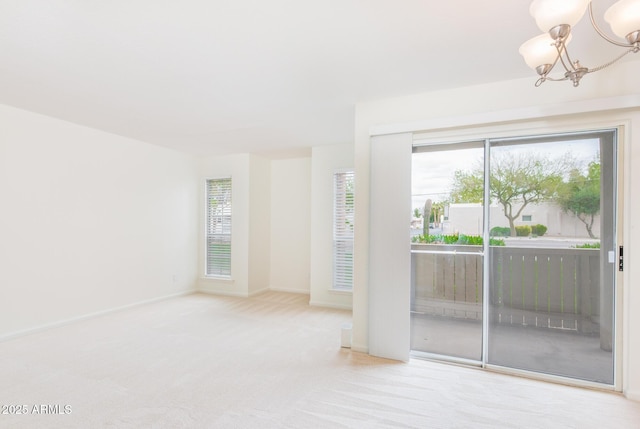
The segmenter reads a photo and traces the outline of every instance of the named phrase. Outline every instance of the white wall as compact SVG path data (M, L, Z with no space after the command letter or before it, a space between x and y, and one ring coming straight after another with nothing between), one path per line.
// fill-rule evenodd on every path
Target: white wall
M298 158L296 159L272 160L271 165L271 255L270 288L274 290L310 294L310 257L311 247L310 243L311 229L311 158Z
M546 237L572 237L590 239L585 223L572 213L566 213L555 203L540 203L538 204L529 204L518 218L513 221L516 227L525 225L532 226L542 224L548 228L544 235ZM444 222L443 232L447 234L459 233L469 235L482 235L483 227L483 206L479 203L465 203L461 204L450 204L448 220ZM489 215L490 227L509 227L509 220L504 214L504 209L498 205L491 205ZM596 215L591 229L596 238L600 236L600 215ZM523 221L521 217L525 215L531 216L532 221ZM514 204L514 212L519 209L522 205Z
M353 336L352 347L356 350L369 351L369 287L368 268L370 243L368 235L370 216L370 134L395 133L425 130L441 136L444 141L454 136L477 135L486 127L518 127L521 131L528 126L533 132L547 129L560 121L582 127L597 127L600 123L626 122L632 126L625 139L625 163L633 162L638 155L630 149L640 144L640 120L637 107L640 93L640 61L629 61L586 77L576 89L569 84L548 82L539 88L534 88L535 75L530 78L435 92L358 104L356 108L355 145L355 166L358 179L356 206L355 286L353 308ZM632 267L636 265L633 250L627 252L625 277L624 348L625 361L624 390L628 397L640 399L640 294L633 291L633 285L640 282L640 274L635 274ZM635 227L640 215L640 201L627 199L624 230L627 247L640 240L640 228ZM625 196L630 196L630 190L640 185L640 171L626 169ZM565 116L567 110L574 111L575 115Z
M250 154L240 154L219 157L208 157L200 160L199 170L200 200L198 216L200 225L199 232L199 273L198 289L202 291L237 296L249 296L249 249L248 245L250 234L249 226L250 212ZM206 247L205 232L205 222L206 216L205 195L206 179L232 177L232 208L231 279L205 278L205 251Z
M250 155L250 195L249 208L250 212L249 223L249 240L247 244L249 248L249 273L248 294L252 295L269 289L270 275L271 222L271 161L255 155Z
M199 223L200 227L199 250L199 272L198 289L203 292L246 297L268 289L269 275L270 221L270 161L252 154L237 154L225 156L201 158L199 168L200 198ZM207 179L232 177L232 212L231 279L209 277L205 277L205 251L206 247L205 234L205 185Z
M0 106L0 295L0 337L9 335L144 301L186 292L194 289L196 276L197 180L194 158L177 152L6 106Z
M267 289L310 294L310 305L352 309L352 293L332 290L333 258L333 175L336 171L353 168L353 145L315 146L311 158L270 160L253 155L245 154L206 158L200 162L200 183L202 196L206 178L232 177L233 224L232 241L232 279L204 278L204 233L200 239L200 272L199 289L206 292L239 296L249 296ZM204 206L200 206L200 229L204 232ZM356 201L358 180L356 176Z
M353 168L354 154L352 144L314 147L312 151L311 208L311 231L310 304L312 305L351 309L352 305L352 292L332 291L333 282L333 221L334 173L340 170ZM355 201L359 198L359 185L360 177L355 175Z

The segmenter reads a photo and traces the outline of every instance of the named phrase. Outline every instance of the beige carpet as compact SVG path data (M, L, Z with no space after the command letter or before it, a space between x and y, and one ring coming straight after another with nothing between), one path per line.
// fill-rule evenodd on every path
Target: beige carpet
M269 292L249 299L219 297L197 294L150 304L0 343L0 405L27 405L27 415L0 415L0 428L402 428L640 428L640 405L615 394L569 387L454 366L417 360L407 364L381 360L340 348L340 327L351 318L349 312L307 307L308 296ZM33 406L47 413L35 415Z

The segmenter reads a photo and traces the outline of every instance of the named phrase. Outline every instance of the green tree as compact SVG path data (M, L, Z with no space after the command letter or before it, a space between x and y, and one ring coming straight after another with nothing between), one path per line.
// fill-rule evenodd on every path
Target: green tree
M557 201L562 210L573 214L584 223L588 234L590 238L596 238L593 232L593 226L595 218L600 210L600 165L599 161L594 161L589 163L586 175L579 170L575 168L571 170L568 181L562 184Z
M484 175L483 166L481 165L470 171L458 170L454 172L454 177L453 188L450 197L450 203L482 203L484 190Z
M516 236L515 221L529 204L535 204L555 198L562 180L563 173L569 170L569 166L576 164L568 154L558 159L551 159L547 156L535 152L521 153L502 151L491 156L490 175L490 200L498 203L509 222L511 236ZM454 177L451 195L451 201L455 203L479 203L483 202L484 182L484 167L480 165L471 171L459 170L454 173Z

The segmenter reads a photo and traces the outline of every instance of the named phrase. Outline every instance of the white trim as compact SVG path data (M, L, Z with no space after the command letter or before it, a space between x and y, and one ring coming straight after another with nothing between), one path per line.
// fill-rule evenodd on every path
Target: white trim
M349 172L355 173L354 167L343 167L341 168L334 168L333 170L333 174L346 173L351 173ZM355 174L354 175L354 181L355 179Z
M356 344L352 343L351 346L351 351L355 352L368 354L369 352L368 346L360 344Z
M270 288L267 287L256 291L250 292L248 293L248 297L253 297L260 294L270 291Z
M237 292L229 289L235 287L235 280L231 279L208 277L202 277L198 280L197 287L197 291L210 294L244 297L249 295L245 292Z
M211 295L228 296L232 297L247 298L253 297L266 292L271 291L275 290L271 288L265 288L255 291L249 293L245 292L227 291L218 289L213 286L209 286L205 285L197 291L199 292ZM302 292L295 292L297 293L306 294L308 295L308 293ZM279 291L286 292L290 292L281 290Z
M320 307L337 309L342 310L347 310L351 311L352 310L352 306L347 304L339 304L331 302L328 302L316 300L310 300L309 305L315 307Z
M185 291L163 296L136 302L113 308L91 313L76 317L46 324L0 336L0 342L10 340L15 338L32 334L86 320L137 307L165 300L188 295L198 293L199 291L195 289L190 289Z
M632 392L625 392L624 395L627 399L638 402L640 402L640 391L634 391Z
M353 295L353 290L351 289L339 289L329 288L328 291L329 293L339 295Z
M617 282L615 330L616 357L615 368L616 382L626 398L640 401L640 389L629 391L629 375L632 361L629 350L631 342L631 323L629 318L633 313L630 296L632 270L628 269L630 260L627 249L626 262L627 268L621 272L617 270ZM618 193L618 235L616 244L624 246L629 249L628 243L631 243L631 223L632 217L631 190L633 184L631 180L632 162L632 139L631 132L633 119L621 122L618 135Z
M200 280L209 281L232 283L236 282L235 281L231 276L224 276L208 275L204 275L204 276L200 278Z
M619 246L624 246L627 223L631 220L631 216L626 217L626 207L630 201L625 194L629 184L625 175L627 158L625 154L631 143L629 134L630 126L630 120L621 121L616 128L614 139L616 152L613 156L613 166L617 175L613 178L615 193L613 199L615 204L614 209L613 221L615 225L615 234L613 238L614 254L618 254ZM625 324L624 316L628 310L623 307L628 300L624 292L630 283L625 281L624 272L620 272L616 267L614 271L613 319L612 334L614 363L614 389L618 392L625 393L625 382L624 365L627 359L624 355L625 349L624 333L630 331L629 326Z
M459 116L439 118L396 124L378 125L370 127L369 132L370 136L374 136L415 132L427 130L434 131L463 127L476 126L485 126L500 123L541 119L566 115L592 113L602 111L609 111L634 108L640 107L640 93L631 95L569 102L544 106L513 109Z

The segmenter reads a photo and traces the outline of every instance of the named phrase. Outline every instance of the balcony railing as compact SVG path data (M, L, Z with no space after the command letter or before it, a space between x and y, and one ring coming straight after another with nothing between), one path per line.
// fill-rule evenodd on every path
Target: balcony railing
M565 249L498 247L491 246L489 254L491 270L489 277L491 283L489 313L491 323L534 326L541 328L571 330L587 334L598 333L600 306L600 253L598 249ZM413 244L412 249L412 312L427 315L481 320L483 295L482 290L483 270L481 248L477 246L441 245L425 245Z

